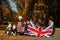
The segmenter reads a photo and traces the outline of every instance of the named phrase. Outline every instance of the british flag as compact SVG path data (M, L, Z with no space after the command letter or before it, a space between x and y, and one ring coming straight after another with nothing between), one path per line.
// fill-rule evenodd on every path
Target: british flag
M46 29L48 30L41 28L43 27L37 28L35 26L35 24L34 26L32 22L30 25L29 24L27 30L29 31L28 34L30 35L34 35L38 37L51 37L49 35L53 34L52 33L52 29Z

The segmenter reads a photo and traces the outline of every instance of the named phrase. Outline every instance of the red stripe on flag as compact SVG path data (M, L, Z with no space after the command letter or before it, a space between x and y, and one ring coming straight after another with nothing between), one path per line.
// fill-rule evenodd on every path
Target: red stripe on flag
M28 30L30 30L36 33L37 33L37 37L40 37L41 35L42 33L42 35L48 33L52 33L52 31L50 30L42 31L42 27L41 26L38 30L33 28L34 27L28 26Z

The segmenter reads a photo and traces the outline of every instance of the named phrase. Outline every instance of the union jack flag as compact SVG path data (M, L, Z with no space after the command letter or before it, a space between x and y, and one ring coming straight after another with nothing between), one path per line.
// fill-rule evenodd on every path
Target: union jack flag
M41 27L37 29L38 28L34 27L36 25L31 24L30 26L29 24L27 30L29 31L28 34L30 35L34 35L38 37L42 37L40 36L45 37L51 37L49 35L53 34L52 33L52 29L48 29L46 30ZM31 27L31 25L32 25L32 26Z

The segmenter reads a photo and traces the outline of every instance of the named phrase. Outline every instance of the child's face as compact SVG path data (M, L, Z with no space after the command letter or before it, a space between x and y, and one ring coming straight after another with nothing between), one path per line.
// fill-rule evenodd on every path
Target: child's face
M49 24L50 23L53 21L49 20Z
M29 21L27 21L27 24L29 24Z
M24 23L25 24L26 24L25 20Z

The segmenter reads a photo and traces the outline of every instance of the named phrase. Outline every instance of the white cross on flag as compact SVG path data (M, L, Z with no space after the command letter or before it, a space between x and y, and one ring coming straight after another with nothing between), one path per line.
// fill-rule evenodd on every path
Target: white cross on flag
M39 27L41 28L36 29L36 28L29 25L28 26L27 31L28 29L29 33L28 31L29 35L34 35L38 37L42 37L40 36L45 37L49 37L51 36L48 36L52 34L52 30L51 29L43 30L43 28Z

